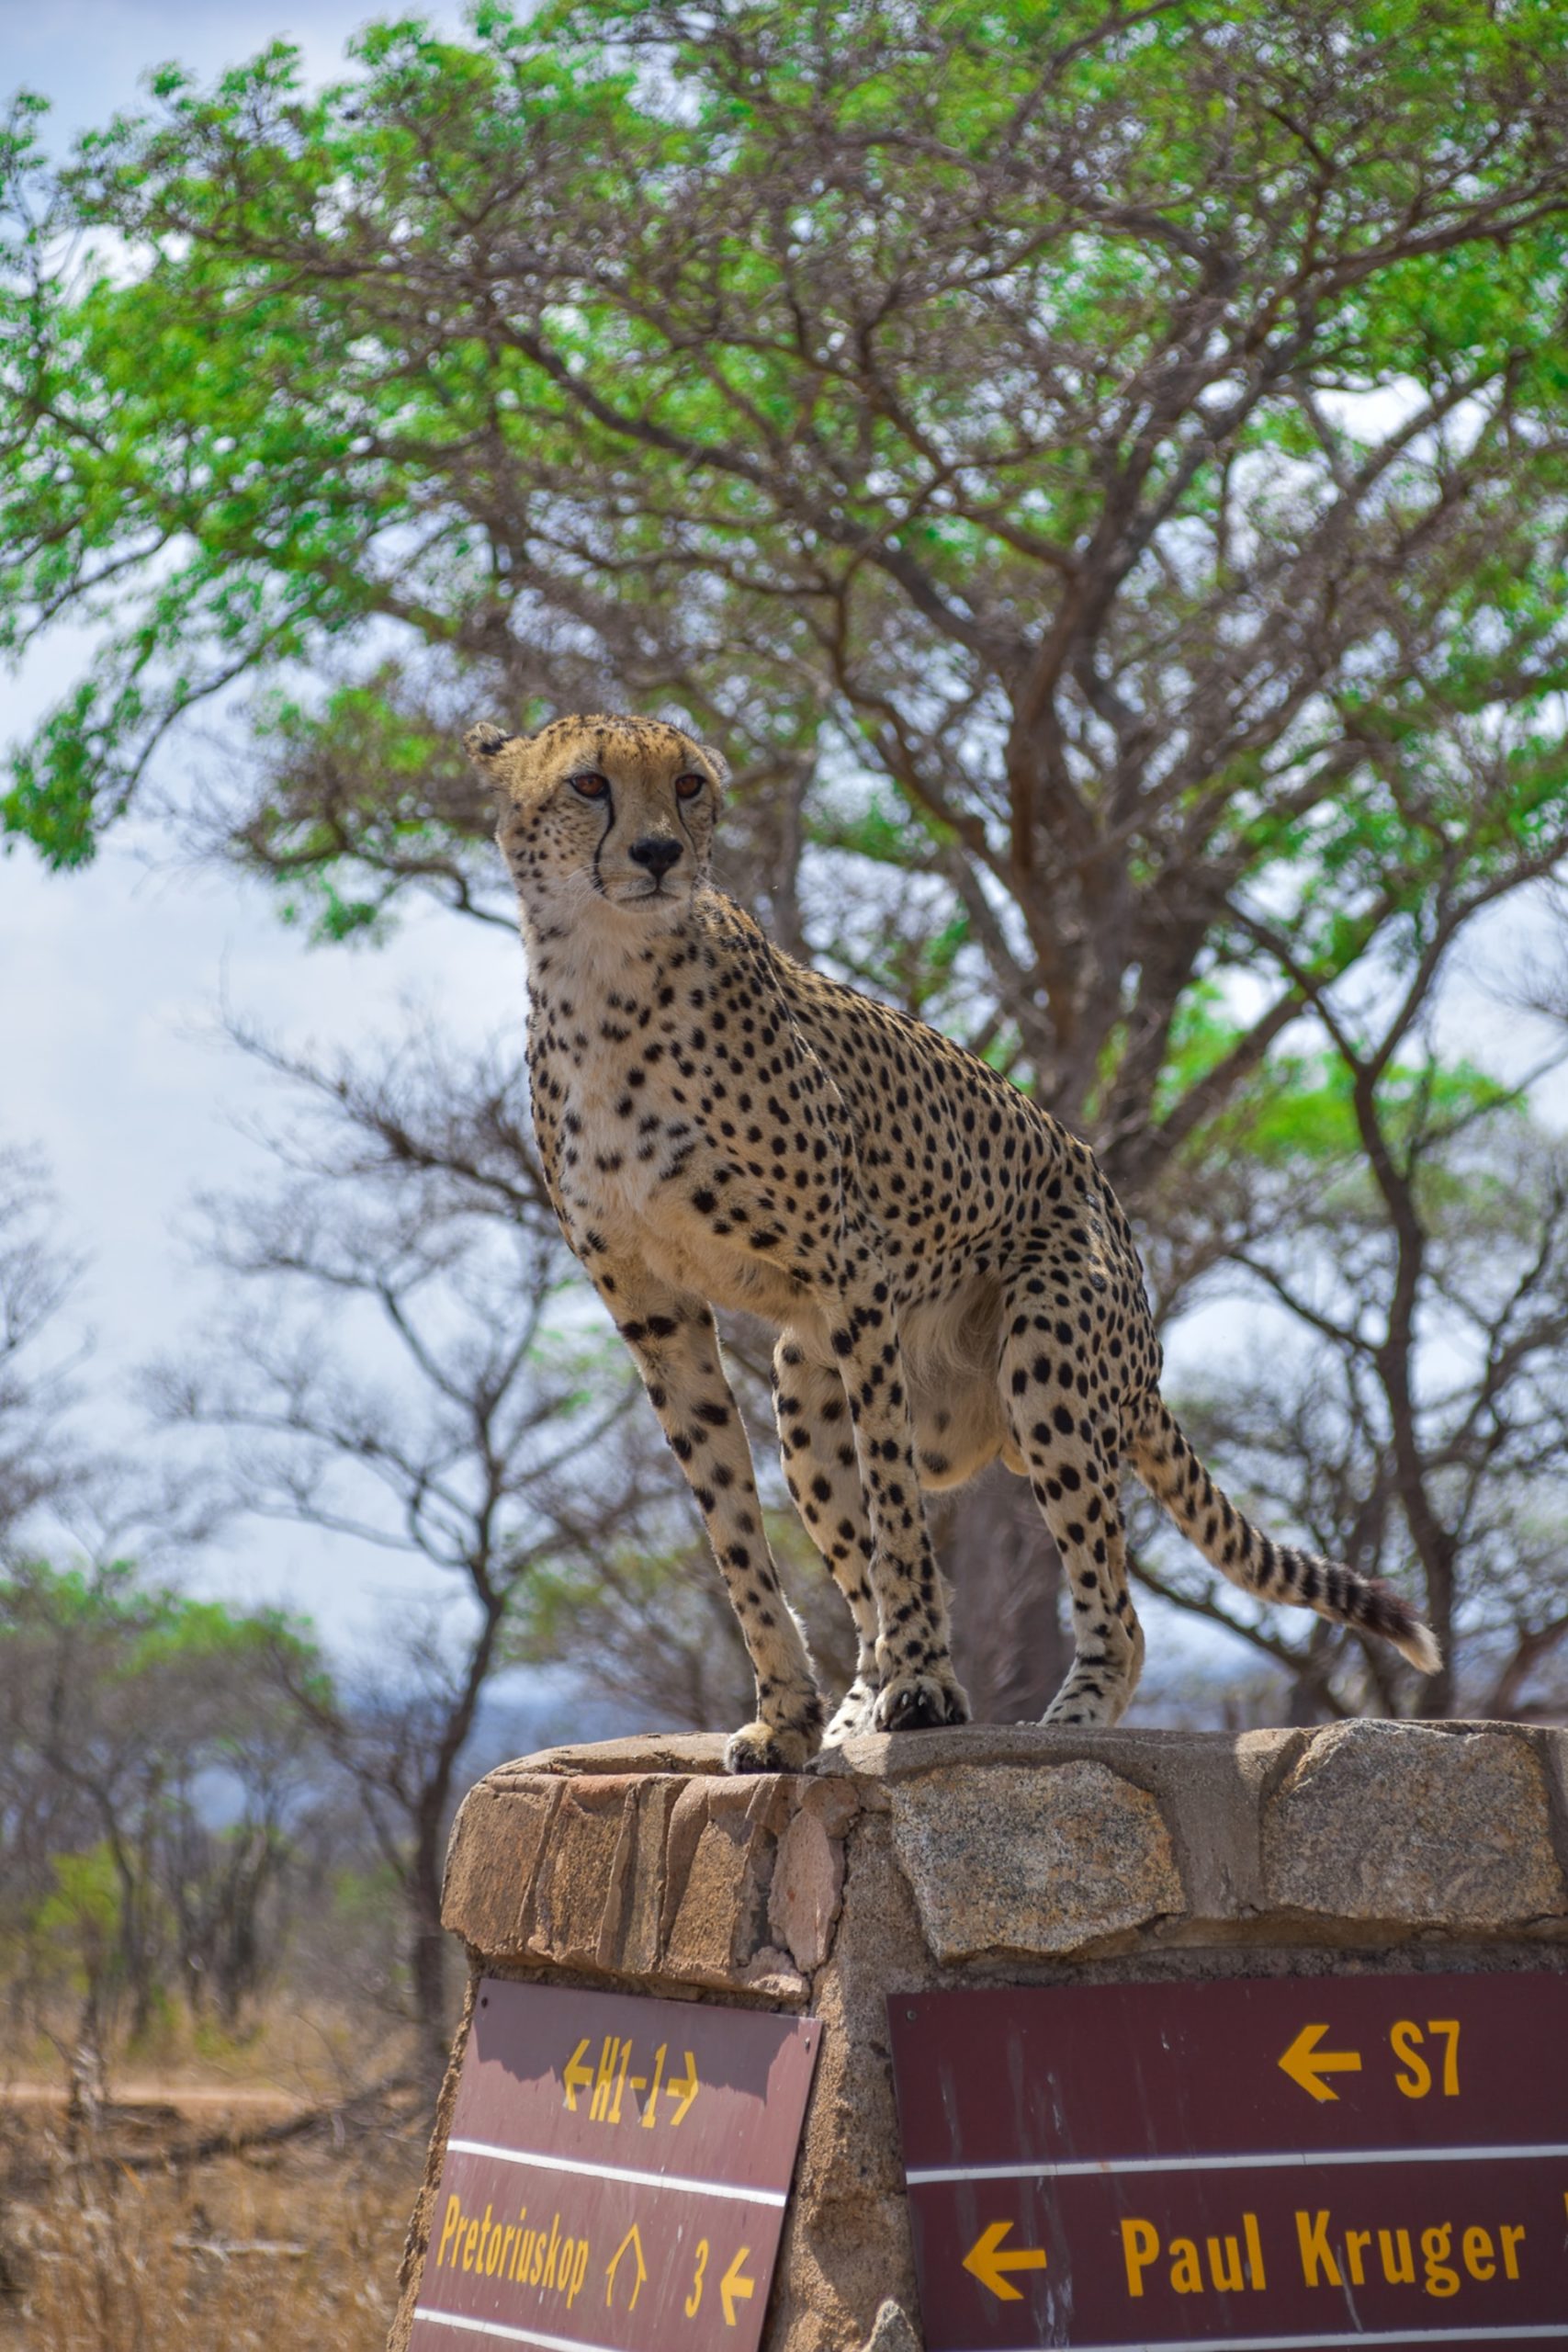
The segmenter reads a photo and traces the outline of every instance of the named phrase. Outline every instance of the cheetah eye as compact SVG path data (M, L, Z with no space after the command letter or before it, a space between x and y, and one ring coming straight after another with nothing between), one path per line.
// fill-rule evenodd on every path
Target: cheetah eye
M682 800L692 800L701 791L707 779L700 774L689 773L677 777L675 784L677 797Z
M601 774L591 772L570 777L571 787L583 797L592 800L602 798L608 791L608 780Z

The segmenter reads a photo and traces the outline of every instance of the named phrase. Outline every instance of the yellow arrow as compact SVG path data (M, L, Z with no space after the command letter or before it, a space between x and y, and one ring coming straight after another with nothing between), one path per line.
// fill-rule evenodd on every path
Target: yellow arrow
M669 2118L671 2127L679 2125L693 2104L701 2087L694 2054L688 2051L686 2054L687 2071L683 2077L673 2077L666 2086L667 2093L672 2095L678 2092L682 2094L676 2111Z
M1002 2252L1002 2243L1012 2228L1010 2221L998 2221L988 2227L964 2258L963 2267L973 2274L986 2288L1001 2300L1022 2300L1021 2291L1010 2284L1005 2274L1010 2271L1045 2268L1047 2262L1046 2251L1039 2248L1021 2248Z
M636 2261L636 2278L627 2308L628 2312L634 2311L640 2289L647 2278L638 2229L634 2222L619 2245L607 2268L605 2305L611 2305L616 2271L623 2256L630 2249Z
M581 2063L589 2044L589 2037L584 2037L579 2043L563 2072L567 2107L571 2110L576 2111L576 2088L591 2088L594 2079L593 2067Z
M1319 2102L1335 2101L1339 2094L1322 2077L1332 2072L1360 2072L1363 2064L1359 2052L1322 2051L1317 2047L1329 2030L1325 2024L1304 2026L1278 2062L1280 2070Z
M750 2252L749 2246L742 2245L739 2249L720 2283L720 2290L726 2324L731 2326L736 2324L735 2304L738 2300L750 2300L755 2294L755 2280L742 2276L742 2267Z

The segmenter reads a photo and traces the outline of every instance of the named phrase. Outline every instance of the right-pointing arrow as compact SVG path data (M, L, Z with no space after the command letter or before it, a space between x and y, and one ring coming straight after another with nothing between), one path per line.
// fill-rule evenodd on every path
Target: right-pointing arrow
M1304 2026L1277 2063L1282 2072L1318 2102L1335 2101L1339 2094L1323 2078L1331 2072L1360 2072L1363 2064L1359 2052L1323 2051L1317 2047L1329 2030L1324 2023Z
M672 2128L682 2122L692 2106L701 2087L694 2056L689 2050L686 2054L687 2069L684 2077L671 2077L666 2086L668 2094L672 2097L680 2095L675 2110L669 2120Z

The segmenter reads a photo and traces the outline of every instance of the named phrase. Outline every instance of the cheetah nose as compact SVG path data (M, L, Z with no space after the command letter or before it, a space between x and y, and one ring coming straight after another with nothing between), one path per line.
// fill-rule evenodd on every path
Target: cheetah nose
M632 843L627 853L631 859L649 869L660 879L678 862L682 854L682 844L665 835L643 838Z

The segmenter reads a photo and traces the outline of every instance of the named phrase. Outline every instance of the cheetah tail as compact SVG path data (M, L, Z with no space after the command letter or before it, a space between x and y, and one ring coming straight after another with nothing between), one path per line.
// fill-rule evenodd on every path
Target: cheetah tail
M1142 1483L1210 1563L1239 1588L1269 1600L1309 1607L1324 1617L1386 1638L1423 1674L1436 1673L1441 1662L1439 1645L1411 1606L1390 1584L1302 1549L1277 1543L1254 1527L1216 1486L1163 1402L1157 1402L1132 1452L1133 1465Z

